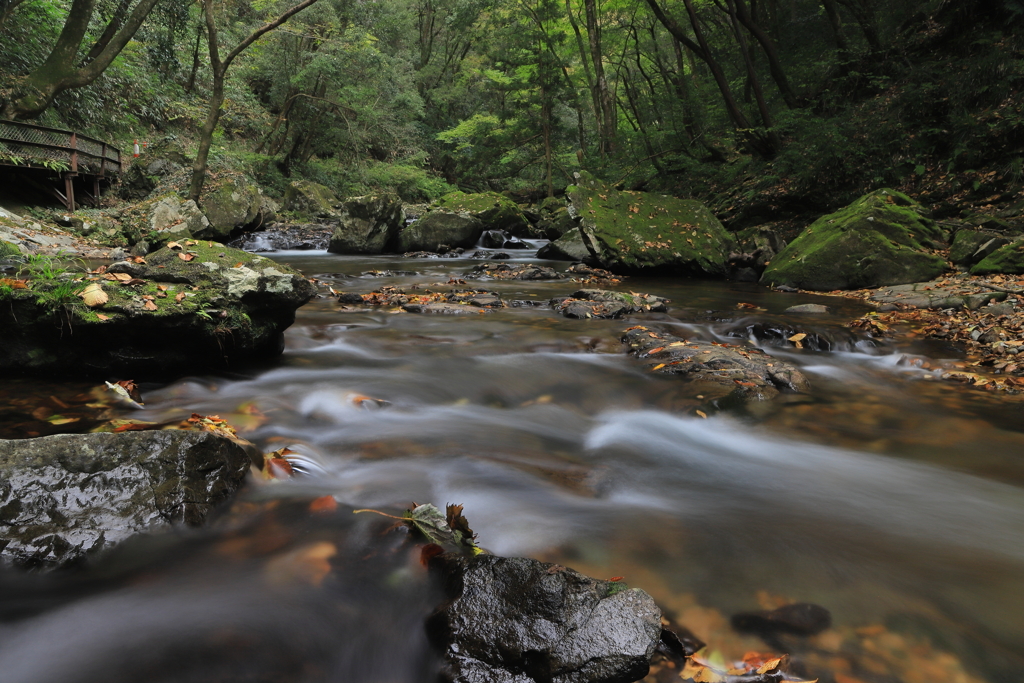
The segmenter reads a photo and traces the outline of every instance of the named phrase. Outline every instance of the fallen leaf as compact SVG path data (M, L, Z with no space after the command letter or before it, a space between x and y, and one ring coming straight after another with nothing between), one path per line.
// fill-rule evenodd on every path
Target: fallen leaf
M190 253L179 252L177 257L186 262L193 260L195 257L195 255Z
M310 513L323 513L332 512L336 510L338 506L337 500L332 495L327 495L314 499L309 506Z
M182 300L186 297L186 293L184 292L179 292L175 297L175 302L180 304Z
M799 342L803 340L807 337L807 333L798 333L788 338L788 341L795 342Z
M99 282L94 282L82 290L79 295L87 306L94 307L107 303L109 298Z
M171 241L166 244L166 247L170 249L182 249L183 247L179 243L175 241Z
M26 281L17 279L9 278L0 278L0 286L6 286L12 289L26 289L27 285Z
M696 414L702 418L705 419L707 418L707 414L700 410L695 410Z
M102 314L97 313L97 318L102 321L106 321L110 319L110 317Z
M157 305L151 300L146 300L144 304L145 309L150 311L154 311L158 310Z

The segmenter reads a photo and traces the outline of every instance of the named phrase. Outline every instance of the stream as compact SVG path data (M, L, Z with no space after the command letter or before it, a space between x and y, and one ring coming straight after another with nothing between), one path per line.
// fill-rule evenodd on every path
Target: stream
M773 647L729 628L729 615L796 602L812 602L830 610L834 627L821 635L782 642L822 683L1008 683L1024 679L1024 400L938 380L935 368L958 361L956 349L924 340L878 341L853 332L845 324L867 310L860 302L833 297L777 293L752 284L632 276L615 288L669 297L670 310L615 320L570 320L553 311L546 301L580 288L570 281L465 281L522 304L475 317L418 315L385 308L345 307L324 296L300 309L281 358L272 365L225 376L190 376L167 385L142 385L145 408L124 416L155 422L218 414L265 451L289 447L297 476L256 486L208 529L179 531L129 542L82 574L0 575L0 680L8 683L154 681L262 681L427 682L436 668L421 625L436 600L415 550L379 515L350 511L370 507L397 516L412 503L461 504L480 545L492 553L558 562L599 578L619 577L651 594L666 613L707 642L710 652L727 661ZM740 343L749 324L768 321L831 338L828 351L764 344L763 349L802 368L814 389L702 418L702 399L679 378L654 375L623 351L618 338L626 327L642 323L684 337ZM383 285L437 287L469 273L478 260L339 256L322 252L268 253L338 291L367 293ZM786 307L821 302L833 308L828 315L786 314ZM311 513L310 502L327 495L339 502L336 511Z

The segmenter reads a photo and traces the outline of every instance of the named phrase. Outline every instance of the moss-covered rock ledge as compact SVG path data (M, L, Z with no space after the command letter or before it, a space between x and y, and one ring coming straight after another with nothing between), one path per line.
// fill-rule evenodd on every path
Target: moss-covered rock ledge
M22 282L9 281L0 290L0 329L4 329L4 343L0 347L0 374L41 374L90 377L131 376L136 379L179 376L200 371L218 370L276 356L283 350L283 331L294 322L295 310L313 296L315 287L298 273L267 258L211 242L190 240L172 244L141 259L114 263L102 273L59 273L51 278L31 277Z

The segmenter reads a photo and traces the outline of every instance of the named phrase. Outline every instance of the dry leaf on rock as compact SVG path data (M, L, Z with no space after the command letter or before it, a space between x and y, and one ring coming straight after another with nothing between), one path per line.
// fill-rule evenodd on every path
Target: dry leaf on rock
M109 297L103 289L101 284L97 282L89 285L80 292L79 295L87 306L92 307L100 306L108 301Z

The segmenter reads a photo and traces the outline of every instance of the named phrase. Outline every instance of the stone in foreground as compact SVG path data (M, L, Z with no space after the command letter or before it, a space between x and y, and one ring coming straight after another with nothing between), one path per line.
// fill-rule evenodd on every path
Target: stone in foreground
M602 319L619 318L626 314L652 311L657 312L666 312L668 299L649 294L632 292L628 293L597 289L582 289L567 297L551 299L551 306L568 318L583 319L597 318Z
M773 259L761 276L760 283L773 286L783 285L809 290L824 291L854 289L919 282L937 277L946 269L946 260L926 250L942 247L946 241L943 231L923 215L921 205L899 192L883 189L866 195L839 211L819 218Z
M207 432L164 430L119 433L69 434L22 440L0 440L0 557L5 564L50 568L81 560L89 554L110 547L134 535L178 523L194 526L202 524L214 506L228 498L242 483L251 461L247 449L230 439Z
M640 589L624 589L620 584L589 578L571 569L526 558L507 558L485 555L469 558L447 553L432 560L431 567L443 575L447 599L428 623L428 632L435 646L444 653L442 679L455 683L627 683L641 679L649 672L649 662L661 638L661 613L651 597Z
M917 308L938 309L961 309L976 310L990 302L1006 299L1006 293L972 286L970 282L949 284L936 281L931 281L880 288L871 294L868 301L878 304L901 304Z
M621 340L628 345L631 354L646 361L652 371L664 374L678 375L691 382L707 400L721 407L737 402L772 399L782 391L805 392L810 388L808 380L795 366L773 357L756 348L685 339L636 325L626 330Z
M0 347L0 374L29 373L85 377L132 376L137 380L178 376L209 370L219 370L278 356L283 349L283 331L294 322L295 310L314 296L314 286L297 272L269 259L207 241L189 241L173 248L167 247L147 256L144 263L124 261L111 265L106 272L74 284L79 294L55 298L67 281L30 280L29 288L14 290L0 310L0 329L4 329L4 342Z

